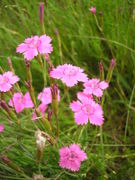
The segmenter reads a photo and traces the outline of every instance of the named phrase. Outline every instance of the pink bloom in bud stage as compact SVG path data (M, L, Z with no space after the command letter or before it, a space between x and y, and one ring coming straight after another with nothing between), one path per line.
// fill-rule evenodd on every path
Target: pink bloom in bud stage
M44 34L45 35L39 36L41 37L35 36L34 36L30 38L25 39L24 43L22 43L19 45L18 46L16 50L16 52L21 53L25 54L24 55L24 58L30 61L31 60L36 56L39 54L37 53L44 54L51 53L53 50L51 42L51 38L48 36Z
M4 125L2 124L0 124L0 133L3 132L4 128Z
M89 11L93 14L96 14L96 8L95 7L91 7L90 9L89 7Z
M51 103L52 101L52 97L51 88L49 87L47 87L43 89L43 92L39 93L38 96L38 100L40 100L43 104L47 104L46 105ZM58 89L58 98L57 96L58 100L59 102L60 100L60 93Z
M84 83L84 88L85 86L84 93L87 94L92 94L98 97L102 97L103 93L103 89L104 91L109 86L107 82L103 81L101 81L98 79L92 79L88 80L88 81Z
M79 171L81 164L81 162L87 159L87 157L86 153L82 150L80 149L79 145L75 144L72 144L68 147L62 147L59 151L60 158L59 162L59 166L65 169L66 169L76 172L74 171Z
M38 109L41 113L41 116L44 117L44 114L47 108L47 105L42 103L42 105L41 103L38 107ZM38 118L35 111L34 111L32 115L32 120L35 121L38 119Z
M13 86L15 83L19 81L19 77L13 74L13 72L9 71L6 72L2 74L0 74L0 91L2 92L6 92L10 90Z
M75 122L79 125L87 124L89 119L91 124L100 126L102 125L104 120L103 113L101 106L92 99L88 98L84 98L83 96L78 96L79 100L75 101L74 100L71 104L70 102L70 107L74 113Z
M82 72L85 71L79 67L71 65L72 64L63 64L65 65L60 65L53 69L50 73L50 75L52 78L61 79L63 83L65 83L67 87L71 87L75 85L79 82L86 82L87 80L88 79L86 74Z
M28 92L23 96L23 94L18 92L19 93L15 93L12 98L11 100L10 98L9 104L11 107L15 107L16 112L19 113L25 109L23 108L32 108L34 106L30 96Z

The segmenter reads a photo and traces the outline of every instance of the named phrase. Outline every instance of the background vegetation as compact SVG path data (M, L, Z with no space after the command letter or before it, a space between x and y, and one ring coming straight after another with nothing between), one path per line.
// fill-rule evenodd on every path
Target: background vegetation
M58 155L58 148L47 146L44 153L44 161L41 167L41 171L44 176L53 179L120 179L135 179L135 98L134 94L135 86L135 12L135 5L133 0L90 0L48 0L45 9L45 26L46 34L52 37L52 42L54 50L51 56L52 61L56 65L64 63L70 63L84 68L89 77L94 77L99 76L98 64L101 59L107 74L109 64L112 57L116 59L117 66L114 71L112 80L106 96L104 107L105 121L103 126L104 150L104 158L101 154L101 150L99 128L91 125L80 127L74 124L73 116L66 103L64 107L60 104L60 109L59 118L61 131L59 147L75 142L81 144L86 151L89 159L82 164L81 170L77 173L73 173L61 169L58 165L59 156ZM9 56L12 60L16 73L21 79L20 86L26 91L25 84L26 77L23 56L16 54L16 46L20 43L27 37L37 34L41 35L41 28L39 24L38 13L39 0L0 0L0 64L3 69L7 70L7 57ZM0 111L0 122L4 123L5 127L5 131L0 136L0 151L2 155L3 151L12 161L24 170L24 175L15 171L0 160L0 179L30 179L34 173L38 173L38 168L35 162L36 147L34 133L34 126L29 120L32 114L26 115L22 114L20 118L23 125L26 129L26 132L20 131L14 125L12 129ZM43 89L43 81L40 68L34 59L31 63L33 76L33 83L37 93ZM97 28L94 17L88 10L91 6L95 6L97 10L97 17L100 24L101 20L100 11L103 15L103 34L101 34ZM70 98L75 100L78 87L70 89L71 94ZM127 136L125 139L125 131L126 123L128 126Z

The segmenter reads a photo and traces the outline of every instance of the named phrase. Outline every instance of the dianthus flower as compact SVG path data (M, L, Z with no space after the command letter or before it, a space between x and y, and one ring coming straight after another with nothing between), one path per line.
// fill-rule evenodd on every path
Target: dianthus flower
M70 102L70 107L74 113L75 122L79 125L87 124L89 119L91 124L100 126L102 125L104 120L103 113L101 106L92 99L86 97L86 98L83 96L78 96L79 100L75 101L74 100L71 104Z
M0 133L3 132L4 128L4 125L2 124L0 124Z
M30 96L28 92L23 96L23 94L19 92L18 93L14 93L13 97L11 97L13 98L9 100L9 104L11 107L15 107L16 112L19 113L25 109L23 108L32 108L34 106Z
M103 93L103 89L104 91L109 86L107 82L103 81L99 81L101 80L94 78L96 79L91 79L84 83L84 88L85 86L84 93L87 94L92 94L98 97L102 97Z
M89 7L89 11L93 14L96 14L96 8L95 7L91 7L90 9Z
M9 71L6 72L2 74L0 74L0 91L2 92L6 92L10 90L13 86L15 83L19 81L19 77L13 74L13 72Z
M43 89L43 92L39 93L38 96L38 100L40 100L43 104L47 104L46 105L51 103L52 101L52 97L51 88L49 87L47 87ZM59 102L60 100L60 93L58 89L58 98L57 96L58 100Z
M44 54L51 53L53 50L51 42L51 38L50 37L46 35L43 35L39 37L37 36L33 36L30 38L25 39L24 43L22 43L19 45L18 46L16 50L16 52L21 53L25 54L24 55L24 58L30 61L31 60L36 56L39 54L37 53Z
M72 144L68 147L62 147L59 151L60 158L59 162L59 166L66 169L73 171L79 171L82 160L83 161L87 159L87 157L86 153L82 150L80 149L79 145L75 144Z
M87 80L88 79L86 74L82 72L85 71L79 67L71 65L72 64L63 64L65 65L60 65L55 68L50 72L50 76L53 78L59 79L63 80L61 81L67 85L65 86L71 87L75 85L79 82L86 82Z
M42 105L41 103L38 107L39 112L41 112L41 116L44 117L44 114L47 108L47 105L42 103ZM35 121L38 119L38 118L35 111L34 111L32 115L32 120Z
M77 98L80 99L89 99L87 100L91 99L89 100L93 99L93 96L90 94L86 94L83 92L78 92L77 94Z

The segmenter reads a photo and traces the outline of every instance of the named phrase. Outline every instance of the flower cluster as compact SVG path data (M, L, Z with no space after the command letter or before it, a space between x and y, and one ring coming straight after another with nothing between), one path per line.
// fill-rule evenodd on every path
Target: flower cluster
M87 159L87 157L86 153L82 150L80 149L79 145L75 144L72 144L68 147L64 147L59 150L60 157L59 164L61 167L72 171L77 171L81 168L80 167L81 162Z
M15 83L19 81L19 77L13 74L13 72L9 71L6 72L2 74L0 74L0 91L2 92L6 92L10 90L13 86Z

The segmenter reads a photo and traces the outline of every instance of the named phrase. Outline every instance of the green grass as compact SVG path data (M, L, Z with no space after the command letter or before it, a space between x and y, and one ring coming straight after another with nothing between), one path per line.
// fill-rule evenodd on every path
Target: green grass
M116 179L135 179L135 163L134 159L135 155L135 94L134 90L135 84L135 40L135 17L134 13L135 9L135 5L133 1L123 0L101 0L103 1L95 0L91 1L87 0L78 0L75 6L72 0L49 0L45 9L45 26L46 34L51 36L54 50L50 57L55 65L63 63L71 63L85 69L90 78L99 76L98 63L102 59L106 76L111 57L115 57L117 63L106 97L103 109L104 109L105 121L103 127L103 143L101 148L100 139L100 132L99 128L88 124L87 126L79 127L74 123L73 116L66 102L64 106L60 103L59 123L61 131L58 147L52 147L48 144L44 152L44 156L41 168L42 173L46 178L67 180L70 179ZM3 69L7 70L7 57L11 57L17 75L21 78L21 87L26 91L25 83L26 77L23 56L16 53L16 46L20 43L27 37L37 34L41 35L41 29L38 18L38 10L39 0L22 0L24 1L12 0L1 0L0 5L0 64ZM20 116L22 127L27 129L17 129L15 123L10 127L7 120L0 110L0 122L4 123L6 127L4 132L0 136L0 151L2 155L3 151L13 162L23 169L25 176L12 169L0 160L0 179L29 179L34 173L38 173L38 168L35 161L36 153L36 148L34 136L35 126L31 121L31 113L27 117L24 113ZM78 173L74 173L61 169L58 165L59 158L58 153L58 149L64 145L68 145L73 142L81 144L82 148L86 150L88 156L88 160L82 163L81 169ZM33 77L33 84L37 93L41 91L43 87L43 80L39 64L38 66L35 59L31 64ZM97 17L100 23L99 11L103 11L103 35L98 30L93 16L88 9L92 6L96 6L97 10ZM77 87L70 89L70 98L75 100L77 91L81 89ZM59 32L59 41L56 33L56 27ZM102 156L102 146L104 150L104 159ZM60 87L63 93L63 88L60 83ZM127 132L125 138L125 130ZM11 148L7 149L11 144Z

